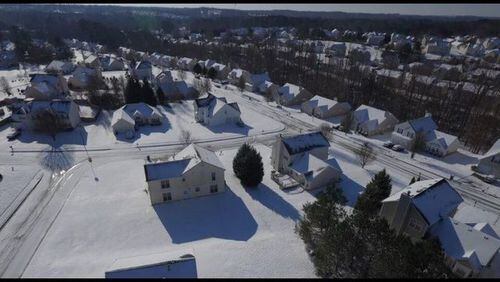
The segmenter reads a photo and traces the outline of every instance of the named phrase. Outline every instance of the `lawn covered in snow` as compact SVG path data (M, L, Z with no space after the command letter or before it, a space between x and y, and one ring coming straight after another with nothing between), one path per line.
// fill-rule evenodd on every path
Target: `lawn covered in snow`
M188 248L193 249L196 260L199 277L315 277L314 270L301 240L294 232L294 224L300 217L302 204L315 199L310 192L282 192L270 178L270 148L263 145L258 145L265 167L264 182L255 189L243 189L232 172L232 160L236 153L235 149L217 153L226 168L227 191L216 195L151 206L145 188L143 160L130 160L117 162L95 163L99 181L95 182L91 170L80 180L24 273L24 277L103 277L105 272L116 259Z

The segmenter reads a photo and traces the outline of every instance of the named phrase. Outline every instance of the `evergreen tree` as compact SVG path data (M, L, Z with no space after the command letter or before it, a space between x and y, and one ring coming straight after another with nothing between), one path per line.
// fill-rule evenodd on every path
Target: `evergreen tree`
M264 173L262 159L261 155L257 151L257 150L248 144L245 143L241 146L236 155L233 161L233 170L235 174L240 180L241 184L245 187L255 187L262 181Z
M155 95L154 91L150 85L147 79L144 79L141 89L141 96L143 102L148 104L153 107L157 105L158 103L157 99Z
M358 197L355 207L357 211L364 213L367 215L373 216L377 215L380 209L381 205L381 201L389 196L392 188L391 179L384 169L375 175L367 186L363 194Z
M198 64L196 64L193 68L193 72L197 74L201 74L203 71L202 67Z
M208 70L207 75L210 79L215 79L217 76L217 70L216 72L215 68L212 67Z

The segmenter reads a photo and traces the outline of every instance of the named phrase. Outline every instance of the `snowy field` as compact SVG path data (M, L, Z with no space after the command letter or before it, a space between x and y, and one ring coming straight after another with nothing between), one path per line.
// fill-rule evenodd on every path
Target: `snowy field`
M129 160L120 162L95 164L100 181L96 183L90 171L80 180L24 273L24 277L103 277L105 272L117 258L121 258L190 248L194 250L199 277L315 277L313 268L301 240L294 232L294 224L300 217L303 204L314 199L310 192L282 192L270 178L270 148L263 145L258 145L265 167L264 182L255 190L244 190L233 174L231 165L236 149L217 153L226 168L227 190L220 194L159 205L152 207L145 191L145 183L142 160Z
M8 165L0 164L0 173L3 178L0 182L0 215L4 214L8 208L30 183L35 177L39 173L39 169L35 170L32 166L22 165Z

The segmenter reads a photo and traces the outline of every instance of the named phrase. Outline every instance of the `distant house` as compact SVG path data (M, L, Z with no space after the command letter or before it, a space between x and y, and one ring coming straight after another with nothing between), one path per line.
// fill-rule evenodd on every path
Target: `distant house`
M123 61L121 59L107 55L108 56L103 56L99 58L101 67L105 71L116 71L123 70L125 69L125 65Z
M402 190L390 196L382 201L382 206L379 215L387 220L391 228L395 230L398 234L405 234L414 240L419 240L424 238L429 230L443 218L452 217L456 211L457 207L463 202L462 198L454 188L450 185L446 179L433 179L429 180L419 181L408 186Z
M398 124L394 128L394 130L391 136L391 141L404 147L410 149L417 135L418 134L422 134L423 140L425 143L425 150L433 154L440 156L445 156L457 150L458 148L459 142L457 137L438 131L437 126L430 115L428 113L426 116Z
M68 85L65 78L60 74L43 74L39 73L30 75L30 84L24 92L25 98L31 98L35 100L50 100L64 97L69 94L69 90Z
M453 273L462 278L496 278L500 277L500 239L498 235L488 223L463 223L448 217L442 219L436 224L430 228L428 238L437 238L446 256L446 262L450 267Z
M209 93L207 97L203 98L199 98L194 101L195 119L198 122L208 126L216 126L229 123L241 123L241 117L240 119L241 112L237 104L238 103L227 103L227 100L224 98L219 98Z
M34 128L36 121L40 118L40 114L47 109L57 116L61 121L64 129L73 129L77 127L80 122L80 118L79 109L78 105L74 102L70 100L58 100L46 101L36 101L34 100L27 103L28 112L28 116L26 127L30 128Z
M345 57L346 55L346 50L347 50L346 46L344 42L335 42L330 46L325 49L325 53L337 57Z
M225 65L217 63L212 63L214 64L210 64L210 67L206 70L213 69L217 72L215 73L217 73L215 78L221 80L222 80L226 79L230 71L229 67L228 67ZM208 59L207 62L209 61Z
M328 155L329 141L325 138L321 132L314 132L288 137L278 136L272 148L271 163L274 169L281 173L289 175L299 183L306 189L313 189L322 187L328 184L339 180L342 174L342 172L339 167L334 167L327 163Z
M105 278L115 279L132 278L198 278L197 272L196 261L192 250L188 250L186 251L177 251L165 253L157 253L149 255L133 256L135 257L117 259L105 274Z
M240 79L242 76L246 83L250 83L251 81L251 75L248 71L241 69L234 69L230 71L227 77L230 83L234 85L238 85Z
M84 63L86 67L92 68L96 68L100 67L100 62L98 57L94 55L90 55L85 58L84 59Z
M356 47L349 50L348 57L353 61L362 64L367 64L371 62L371 54L369 50L365 47L364 46L362 47Z
M451 44L439 38L432 37L430 38L423 38L426 40L424 40L422 45L424 46L423 51L426 54L431 54L438 55L442 56L449 55L451 48Z
M367 45L380 46L384 42L385 38L385 34L383 34L369 33L367 36L366 43Z
M304 88L290 83L287 83L278 89L277 95L273 98L278 104L288 106L297 105L301 104L314 96Z
M265 82L267 81L271 81L271 80L267 71L263 73L259 74L252 74L251 77L250 81L252 85L252 90L253 92L257 92L259 91L259 87Z
M174 76L171 71L164 71L158 75L156 79L158 87L162 90L167 100L186 99L191 99L198 96L198 92L193 85L188 84L185 80L181 80Z
M111 125L115 134L126 133L130 132L134 130L139 126L148 125L158 125L162 124L163 117L160 112L156 108L142 102L140 103L127 104L118 109L114 112Z
M153 205L160 203L209 195L216 193L225 191L225 178L224 174L225 168L215 153L198 145L191 144L175 155L167 161L154 163L149 163L144 165L145 176L147 184L148 193Z
M353 113L353 120L351 128L357 132L359 132L364 135L369 136L380 134L385 133L383 132L391 131L398 122L398 119L390 112L378 109L365 105L360 105Z
M72 76L68 80L68 85L73 89L82 90L87 89L93 83L99 84L102 79L102 74L99 68L91 68L78 66L72 74Z
M340 115L344 115L348 113L351 109L350 103L344 102L341 103L317 95L302 104L301 109L304 112L310 115L320 118L327 118Z
M479 171L485 174L493 175L498 178L500 178L500 140L499 138L485 155L481 158L480 158L477 166Z
M78 100L74 100L77 105L78 105L79 109L80 120L83 122L94 122L98 119L97 118L100 113L100 108L91 105L85 100L82 101Z
M60 73L65 75L70 73L74 70L76 66L72 63L70 62L66 62L57 60L53 60L45 69L46 72L51 73L57 74Z
M260 84L258 88L258 92L261 94L266 94L269 92L271 96L272 97L276 97L278 96L278 92L279 86L269 81L266 81L261 84Z
M180 69L187 71L192 71L196 63L196 61L190 58L184 57L183 57L179 59L177 64Z
M375 71L376 75L376 80L383 83L388 86L397 88L401 86L403 82L404 78L402 72L397 70L384 69L380 69Z
M139 80L143 80L148 79L146 80L151 81L153 77L152 72L152 65L150 61L144 60L143 61L137 62L135 67L132 70L132 76Z

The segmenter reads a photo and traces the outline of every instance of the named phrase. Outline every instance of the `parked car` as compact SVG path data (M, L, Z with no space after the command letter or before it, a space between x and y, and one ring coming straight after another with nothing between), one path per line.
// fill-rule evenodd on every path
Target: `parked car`
M404 151L404 148L402 146L398 145L395 145L390 148L395 151L400 152Z
M383 143L383 147L385 147L390 149L396 144L391 143L393 142L388 141L388 142Z
M338 124L336 125L332 125L332 128L336 130L340 130L341 126L342 125Z
M12 131L7 135L7 139L10 141L14 140L15 139L21 134L21 130L17 129L18 128L14 128L10 130Z

